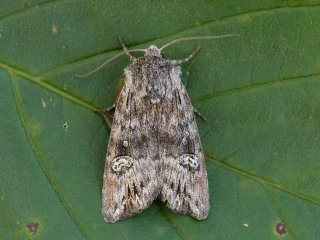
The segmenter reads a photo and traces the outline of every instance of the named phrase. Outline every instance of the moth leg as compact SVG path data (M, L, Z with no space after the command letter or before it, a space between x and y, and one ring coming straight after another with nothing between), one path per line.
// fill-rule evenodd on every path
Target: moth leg
M104 116L105 117L109 117L112 111L113 112L115 110L116 104L113 104L113 105L107 108L103 109L95 109L94 111Z
M187 62L191 59L200 51L201 47L197 47L189 56L184 59L180 60L173 60L173 64L179 65L179 64Z
M207 121L207 118L200 113L202 112L200 112L194 107L193 106L193 110L195 114L196 114L201 118L203 119L201 120Z
M130 54L122 38L119 36L118 39L119 37L119 41L123 49L125 54L128 56L131 61L133 61L137 59L132 55Z
M110 128L111 128L112 124L113 117L111 113L112 112L115 110L116 105L114 103L113 105L107 108L103 109L94 109L95 112L100 114L105 120L105 121Z
M104 110L108 112L111 112L115 110L116 106L115 102L113 105L105 109Z

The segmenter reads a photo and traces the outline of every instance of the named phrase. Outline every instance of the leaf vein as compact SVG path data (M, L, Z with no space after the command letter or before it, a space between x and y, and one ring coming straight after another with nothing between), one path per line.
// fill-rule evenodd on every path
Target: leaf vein
M58 87L44 81L41 81L39 78L29 74L21 70L17 69L13 67L0 62L0 68L2 68L13 74L20 76L46 89L75 103L90 110L94 111L96 108L94 105L88 102L84 101L73 95L63 90Z
M47 1L30 6L26 8L24 8L14 11L9 14L1 16L0 19L0 24L3 21L12 17L15 17L21 14L23 14L41 6L47 5L52 3L60 1L61 0L51 0Z
M31 136L27 124L24 119L20 104L21 100L18 95L18 89L17 91L16 81L15 77L13 73L9 71L10 79L11 77L12 86L18 112L20 116L21 123L24 129L27 138L30 144L34 154L38 162L40 167L45 175L53 190L57 196L62 205L65 209L77 228L78 228L80 232L85 238L86 239L90 239L79 222L74 215L71 210L68 206L68 204L61 193L59 192L54 183L45 166L44 165L42 160L38 154L36 149L37 149Z
M176 223L173 219L170 218L168 214L167 215L163 206L157 202L156 204L160 207L159 208L163 215L173 227L176 231L178 235L181 238L179 239L186 240L186 238L178 228L177 224Z
M282 212L280 207L278 207L276 200L272 197L272 193L269 190L265 185L261 183L262 184L265 191L268 197L271 204L275 210L276 213L280 220L284 223L285 223L286 228L290 231L289 232L293 239L298 239L296 235L293 230L293 227L290 226L288 222L286 217L285 217L283 212Z
M285 192L303 200L320 206L320 199L316 198L312 196L309 196L303 193L278 183L274 182L271 180L257 175L253 173L237 167L224 161L219 160L214 158L211 156L206 154L206 159L210 160L209 163L214 163L224 167L229 170L242 175L250 178L264 184L277 189L281 191Z
M255 90L263 88L270 86L288 83L291 83L301 81L314 80L315 77L320 77L320 74L314 73L312 74L285 78L278 80L273 80L260 83L257 83L244 86L227 90L215 93L203 95L202 96L194 97L190 98L194 101L204 101L211 100L211 99L223 96L230 95L243 92Z
M304 9L302 8L308 9L312 7L320 7L320 4L315 4L311 5L299 5L292 7L285 6L272 8L258 9L259 10L250 11L224 16L218 19L211 20L204 22L200 25L195 26L186 28L176 32L161 36L160 38L155 38L147 40L138 44L126 46L129 48L135 48L141 45L150 44L157 40L162 39L171 38L172 36L184 34L198 29L204 27L206 27L211 24L215 24L218 22L220 22L250 14L258 14L262 12L272 12L276 10L291 9ZM115 49L110 49L90 54L68 62L48 70L40 75L40 77L48 76L52 74L69 65L73 65L79 62L93 58L115 51L122 51L122 47L121 49L119 45L119 48Z

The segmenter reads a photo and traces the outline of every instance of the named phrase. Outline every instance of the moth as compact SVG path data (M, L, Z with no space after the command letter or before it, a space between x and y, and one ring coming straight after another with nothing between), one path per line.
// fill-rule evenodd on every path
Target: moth
M162 53L163 49L176 42L200 39L225 37L229 35L221 36L202 36L176 39L160 48L152 45L146 49L140 49L128 50L121 39L119 40L125 51L106 62L107 63L125 53L133 62L124 69L125 80L122 88L113 107L114 113L110 136L108 145L103 179L102 198L102 211L105 221L112 223L122 220L139 213L150 206L155 198L160 198L172 211L190 215L199 220L207 218L210 208L209 203L208 182L204 156L194 114L195 110L184 87L180 78L182 73L180 65L193 57L199 48L186 58L182 60L167 60ZM130 53L134 51L144 51L144 56L137 58L133 57ZM110 108L100 111L109 112Z

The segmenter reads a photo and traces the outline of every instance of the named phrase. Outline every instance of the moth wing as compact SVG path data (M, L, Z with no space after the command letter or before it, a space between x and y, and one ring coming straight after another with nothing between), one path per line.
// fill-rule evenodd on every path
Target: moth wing
M209 210L209 200L207 176L204 157L197 127L194 116L194 110L184 87L181 83L173 92L172 99L169 104L163 112L162 126L164 126L161 132L163 133L162 137L163 149L162 164L163 186L160 195L161 200L171 209L176 212L188 214L200 220L207 217Z
M102 198L102 212L106 221L112 223L126 218L139 213L150 205L160 192L159 180L156 179L160 172L160 163L158 153L153 151L149 143L151 136L150 129L146 128L143 122L148 116L143 115L143 109L140 105L139 98L134 95L135 91L130 88L130 84L125 84L120 93L117 102L108 147L105 167L103 179Z

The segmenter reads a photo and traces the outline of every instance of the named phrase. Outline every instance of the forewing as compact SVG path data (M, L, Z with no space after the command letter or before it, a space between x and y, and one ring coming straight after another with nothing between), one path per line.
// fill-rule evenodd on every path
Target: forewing
M151 144L157 133L151 131L146 123L147 119L151 120L152 116L146 115L146 112L153 112L146 106L141 106L142 103L131 88L130 81L127 80L121 91L117 101L111 132L107 152L102 193L102 212L107 222L115 222L136 214L148 207L160 192L160 184L156 177L160 174L159 151L152 149L159 144Z
M190 215L200 220L207 217L209 210L209 201L207 175L205 165L204 155L202 149L198 131L194 116L194 110L184 87L179 80L177 87L173 92L172 97L163 111L162 128L161 132L162 154L161 158L162 164L163 187L160 194L161 200L165 202L168 207L174 211Z

